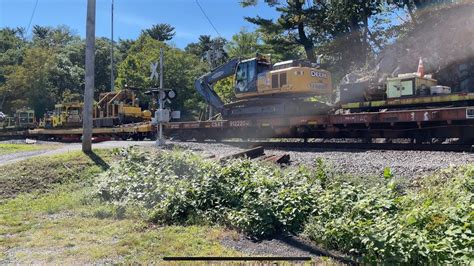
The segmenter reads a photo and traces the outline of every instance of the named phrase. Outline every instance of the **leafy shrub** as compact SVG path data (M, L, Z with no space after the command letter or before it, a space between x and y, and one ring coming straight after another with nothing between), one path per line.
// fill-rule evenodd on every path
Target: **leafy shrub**
M97 183L97 194L103 199L122 205L140 206L145 208L149 219L155 222L169 224L187 224L214 223L226 225L257 237L266 237L282 231L297 233L303 229L304 223L312 212L315 198L321 189L317 176L313 176L306 168L284 170L269 164L256 164L246 160L236 160L227 165L221 165L214 161L204 160L200 157L191 153L177 152L165 152L152 154L130 149L123 153L125 158L100 177Z
M130 149L123 152L124 159L100 176L97 182L97 195L120 206L137 206L144 210L149 220L165 224L219 224L234 228L254 237L265 237L282 232L303 233L316 242L329 248L339 250L371 262L412 263L465 263L473 260L473 223L474 213L472 200L474 168L470 166L456 171L451 170L430 178L416 182L396 181L392 176L385 173L380 177L367 180L354 177L334 175L321 159L317 159L315 168L299 167L280 168L270 164L252 162L248 160L235 160L223 165L211 160L205 160L194 154L180 151L148 153Z
M311 239L328 247L362 256L364 260L403 263L424 263L466 262L473 259L473 244L474 238L473 231L474 207L472 201L473 187L473 168L469 167L463 171L459 171L443 179L441 175L421 181L420 188L403 193L397 192L393 183L383 186L369 188L341 182L334 183L317 198L316 203L318 209L306 226L305 232Z

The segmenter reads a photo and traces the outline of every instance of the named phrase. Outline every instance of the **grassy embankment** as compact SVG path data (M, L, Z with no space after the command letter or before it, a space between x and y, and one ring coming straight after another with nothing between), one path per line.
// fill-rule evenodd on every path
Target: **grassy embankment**
M159 261L161 257L168 255L238 255L235 251L225 248L218 243L220 238L231 233L215 227L199 226L174 226L160 227L149 223L140 217L120 212L120 209L91 197L94 180L97 174L103 172L114 159L110 151L98 150L92 155L88 156L80 152L76 152L48 157L39 157L0 167L0 264L9 263L55 263L148 262Z
M0 144L0 155L10 154L12 153L21 152L34 151L39 150L50 149L58 147L58 145L48 145L28 144Z

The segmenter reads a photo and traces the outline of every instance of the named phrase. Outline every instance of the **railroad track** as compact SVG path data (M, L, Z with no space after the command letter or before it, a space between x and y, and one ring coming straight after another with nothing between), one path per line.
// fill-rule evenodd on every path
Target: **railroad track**
M310 142L305 143L303 142L251 142L229 141L223 141L220 143L247 148L261 146L267 148L299 149L311 149L334 150L391 150L434 151L470 152L474 152L474 145L470 144L412 144L390 143L332 143L328 142L324 143Z

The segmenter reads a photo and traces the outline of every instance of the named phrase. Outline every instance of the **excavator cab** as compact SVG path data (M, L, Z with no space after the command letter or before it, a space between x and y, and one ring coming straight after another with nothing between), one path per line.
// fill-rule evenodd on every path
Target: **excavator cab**
M257 79L259 74L265 73L271 70L271 63L269 59L261 55L257 55L257 57L250 59L241 61L238 65L236 70L235 81L235 90L236 95L244 93L257 92Z

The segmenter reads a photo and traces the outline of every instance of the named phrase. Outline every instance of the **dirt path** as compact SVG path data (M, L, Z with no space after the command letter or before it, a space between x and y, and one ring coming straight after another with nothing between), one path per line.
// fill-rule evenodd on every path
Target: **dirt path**
M33 157L41 155L53 155L75 151L81 150L81 143L69 143L67 144L60 145L57 147L48 147L44 149L33 151L12 153L3 155L0 155L0 166L3 165L12 163L27 159ZM119 148L133 146L153 146L155 142L153 141L108 141L106 142L96 143L92 145L94 149L104 149Z

